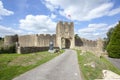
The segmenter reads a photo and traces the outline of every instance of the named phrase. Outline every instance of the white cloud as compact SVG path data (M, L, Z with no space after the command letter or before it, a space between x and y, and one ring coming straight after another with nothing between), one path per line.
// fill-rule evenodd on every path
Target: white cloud
M99 6L98 7L93 9L90 11L89 12L87 15L88 16L86 16L82 19L87 20L97 18L107 15L109 11L113 6L113 4L111 3L107 3L103 4Z
M93 39L94 40L95 39L102 38L106 37L106 34L108 30L112 27L114 27L117 23L110 25L104 23L100 23L98 24L89 24L88 27L81 29L78 30L78 32L79 36L85 38L89 39Z
M2 1L0 1L0 19L2 15L3 16L7 16L12 15L15 13L12 11L8 10L4 8Z
M25 30L34 32L35 33L55 33L55 31L56 23L51 20L51 17L48 16L44 15L35 15L37 16L31 15L27 15L25 19L20 20L20 28ZM53 16L52 16L53 19L55 17Z
M115 4L109 1L111 0L77 0L73 1L69 0L45 0L45 2L44 2L47 8L51 10L52 11L56 10L63 16L67 18L72 20L84 21L93 19L105 16L110 16L120 13L119 8L113 9L112 9L114 5ZM68 15L71 15L71 17L69 18Z
M57 18L56 17L56 15L52 13L50 17L51 17L51 19Z
M6 35L10 35L19 34L23 34L23 31L14 29L9 27L7 27L0 25L0 37L4 37Z
M54 11L54 6L48 3L47 2L46 7L50 9L50 11Z
M120 7L117 8L112 10L108 13L108 16L112 16L116 14L120 13Z
M106 28L107 24L101 23L99 24L89 24L87 28L81 29L78 31L81 33L91 33L97 31L95 30Z

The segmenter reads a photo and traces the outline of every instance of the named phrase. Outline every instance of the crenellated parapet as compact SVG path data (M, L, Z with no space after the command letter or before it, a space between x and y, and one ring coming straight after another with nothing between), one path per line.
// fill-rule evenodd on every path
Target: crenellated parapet
M65 22L59 21L57 25L56 31L56 35L59 36L63 37L64 35L64 37L73 36L74 34L74 23L72 22Z
M77 38L79 39L75 39L75 44L77 45L74 45L79 47L80 46L92 47L96 47L97 45L97 41L90 40L83 38Z
M25 35L19 36L18 40L19 46L24 47L35 47L33 46L38 47L49 47L49 44L51 41L54 42L55 47L56 45L56 35L54 34L55 35L45 34L35 34L33 35Z
M38 36L34 34L32 35L23 35L18 37L18 42L19 46L26 47L26 46L30 47L31 46L35 46L36 36Z

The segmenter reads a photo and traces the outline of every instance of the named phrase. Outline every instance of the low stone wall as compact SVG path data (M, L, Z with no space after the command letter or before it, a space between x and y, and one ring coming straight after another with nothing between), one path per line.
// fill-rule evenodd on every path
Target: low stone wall
M89 51L87 52L91 52L95 55L99 57L104 53L106 53L102 50L101 50L97 47L90 47L86 46L82 46L80 47L75 47L75 49L82 50L84 52Z
M49 47L18 47L17 50L18 55L19 54L30 53L42 51L46 51L49 50ZM56 49L58 47L53 48Z

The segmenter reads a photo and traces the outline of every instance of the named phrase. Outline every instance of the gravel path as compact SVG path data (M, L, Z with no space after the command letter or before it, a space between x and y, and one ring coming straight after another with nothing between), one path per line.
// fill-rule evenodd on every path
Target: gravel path
M112 63L118 68L120 69L120 59L110 58L107 59Z
M42 65L37 67L37 68L31 70L13 79L14 80L82 80L81 76L80 75L79 64L78 66L77 56L76 52L73 50L66 50L65 53L62 54L48 62Z

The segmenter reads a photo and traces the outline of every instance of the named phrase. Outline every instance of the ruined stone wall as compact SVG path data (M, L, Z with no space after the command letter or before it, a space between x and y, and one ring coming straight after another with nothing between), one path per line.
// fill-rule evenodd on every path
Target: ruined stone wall
M97 46L97 42L95 41L89 40L82 38L81 39L83 43L83 46L92 47L96 47Z
M19 36L18 40L19 46L24 47L35 47L33 46L38 47L49 47L49 43L52 41L54 43L54 47L56 47L56 35L54 34L55 35L45 34L37 34L35 35L27 35Z
M5 36L4 39L4 44L5 46L9 46L15 44L17 41L18 43L18 36L17 35L13 35L11 36Z
M17 53L19 54L30 53L42 51L45 51L49 49L49 47L17 47Z
M88 40L84 38L78 38L80 39L75 39L76 43L75 41L76 46L75 44L76 47L74 48L79 49L83 51L89 51L93 53L98 56L99 56L103 55L101 54L104 53L103 48L103 41L101 39L95 40L97 41Z
M31 47L35 46L36 39L36 35L22 35L24 36L19 36L18 38L18 42L19 46L24 47Z
M54 47L57 47L56 42L56 35L54 33L53 35L47 34L39 34L41 35L37 35L37 39L36 43L37 41L36 46L41 47L49 47L49 43L52 41L54 45Z
M79 47L83 46L90 47L96 47L97 45L97 41L88 40L84 38L75 38L75 46Z
M47 34L38 34L34 35L29 35L19 36L19 40L18 44L19 42L19 47L17 49L17 53L30 53L42 51L45 51L49 49L49 45L51 41L53 42L54 46L54 48L57 48L56 41L56 36L54 33L53 35Z

